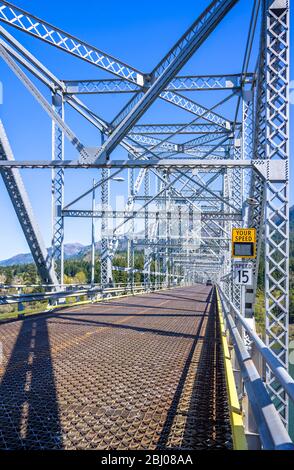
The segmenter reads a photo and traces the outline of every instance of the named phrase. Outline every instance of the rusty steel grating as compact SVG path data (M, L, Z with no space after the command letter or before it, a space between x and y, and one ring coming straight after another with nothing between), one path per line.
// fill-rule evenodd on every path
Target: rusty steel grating
M69 308L55 313L6 324L0 327L0 340L3 344L4 358L0 372L0 449L149 449L231 449L232 443L218 323L213 293L209 287L199 286L191 288L182 288L115 300L82 307Z

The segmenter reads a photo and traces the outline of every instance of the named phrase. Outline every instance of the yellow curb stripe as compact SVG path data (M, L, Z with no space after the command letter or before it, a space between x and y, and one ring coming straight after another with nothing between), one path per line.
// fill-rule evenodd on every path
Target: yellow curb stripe
M231 430L232 428L233 446L234 450L248 450L243 421L243 416L238 397L234 376L228 344L225 329L220 298L217 290L217 302L220 325L224 361L225 373L228 396L230 414Z

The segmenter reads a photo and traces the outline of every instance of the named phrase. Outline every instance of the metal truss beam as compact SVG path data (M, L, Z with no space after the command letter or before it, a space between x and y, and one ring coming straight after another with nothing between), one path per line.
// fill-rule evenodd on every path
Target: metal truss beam
M131 82L131 85L135 83L140 86L145 85L145 78L143 74L97 49L85 43L57 28L49 24L8 2L0 2L0 20L26 32L55 46L63 50L115 74L122 76L127 81ZM226 15L226 8L225 1L218 0L211 3L211 7L207 9L199 20L195 22L192 26L165 58L155 69L152 74L152 77L156 77L159 70L163 71L163 64L168 65L174 57L175 51L183 51L191 39L191 33L197 33L203 25L201 21L208 21L218 7L220 11L224 8L225 12L221 14ZM204 82L210 89L213 85L208 77L200 77L199 81L189 77L182 77L180 80L182 90L184 80L188 85L189 90L196 82L201 83L200 88L204 86ZM219 87L224 78L220 76L215 78L215 83ZM165 99L178 101L178 99L170 93ZM226 87L232 87L233 82L226 80ZM117 125L118 121L112 124ZM177 86L174 84L173 89Z
M109 156L110 154L147 110L189 59L193 53L197 50L237 1L238 0L215 0L210 5L194 24L187 34L179 41L173 51L167 55L155 70L152 75L153 83L134 106L131 108L125 118L118 125L102 147L97 156L95 161L104 156Z
M38 69L36 70L28 61L21 58L10 47L9 52L23 65L46 84L48 85L45 75L39 75L44 73L53 81L49 83L52 90L55 90L57 87L62 89L63 87L60 81L49 71L31 54L10 35L1 27L1 32L8 41L12 43L14 47L21 51L24 56L29 58ZM75 109L79 112L97 127L101 130L105 130L107 134L108 124L103 122L102 122L100 118L97 120L95 115L95 122L93 122L93 118L87 114L87 108L75 98L73 98L73 102L70 98L69 104ZM126 142L125 140L122 145L127 148L131 149ZM34 96L38 99L38 94L35 88ZM42 105L48 113L48 107L45 106L46 102ZM5 44L6 49L8 44ZM25 78L19 77L23 80Z
M2 58L21 81L28 90L35 98L51 118L64 133L71 143L84 158L89 157L89 155L85 147L79 140L73 132L64 122L60 116L50 105L37 88L16 63L12 58L5 48L0 43L0 55Z
M67 169L92 168L118 168L122 169L127 168L169 168L173 169L194 168L209 169L232 168L249 168L253 166L257 171L261 168L253 161L236 160L228 159L203 160L193 159L164 159L128 160L114 160L110 161L101 159L100 161L90 163L77 160L67 160L61 161L41 160L29 161L25 160L13 161L0 161L0 168L38 168L42 169L49 168L63 168Z
M134 126L128 135L131 136L134 134L146 135L161 134L159 135L172 134L223 134L231 132L226 129L222 128L217 125L210 123L202 123L194 122L196 123L184 124L185 123L179 124L138 124ZM236 124L239 126L239 123Z
M242 76L237 74L233 74L229 75L186 76L181 76L174 78L166 88L167 91L180 91L225 90L236 90L241 88L241 80ZM88 94L121 93L134 93L140 90L140 88L136 83L121 79L102 79L98 80L64 80L65 88L65 92L68 94ZM253 74L247 74L248 79L253 77Z
M51 259L45 246L40 232L22 179L17 169L3 169L1 174L22 229L43 283L57 286L58 282ZM14 157L2 123L0 120L0 161L13 161Z
M0 38L0 43L3 47L9 54L12 57L21 65L25 67L28 70L43 83L54 93L56 89L54 82L49 79L47 75L37 67L36 67L26 59L23 55L18 52L6 42ZM0 34L4 35L3 34L3 30L6 33L4 37L7 37L7 32L0 25Z
M0 20L7 24L50 44L66 52L103 69L128 81L142 85L144 82L144 75L135 69L96 48L52 25L16 6L9 2L4 1L0 1Z
M93 218L102 218L103 215L111 219L119 219L131 216L135 218L145 218L144 214L136 210L128 211L127 210L123 211L112 210L108 211L91 210L71 209L73 210L66 209L62 211L62 217ZM227 213L201 212L200 216L202 220L223 220L242 221L242 213ZM148 219L156 219L164 215L160 211L156 211L148 210ZM175 212L171 212L167 211L168 217L172 220L178 220L179 215ZM186 219L188 220L188 214L182 213L182 222Z
M182 95L181 94L169 91L164 91L160 94L160 98L186 111L218 126L229 131L232 127L232 123L226 119L222 116L209 109Z
M214 154L217 150L220 152L226 152L228 145L225 145L229 137L229 134L217 134L216 136L209 134L207 136L203 136L183 144L181 144L144 135L138 134L132 134L132 141L137 142L144 145L148 150L149 146L153 153L156 151L164 151L165 156L172 156L178 153L197 156L205 158L207 154ZM220 139L222 140L214 145L208 145L215 141Z

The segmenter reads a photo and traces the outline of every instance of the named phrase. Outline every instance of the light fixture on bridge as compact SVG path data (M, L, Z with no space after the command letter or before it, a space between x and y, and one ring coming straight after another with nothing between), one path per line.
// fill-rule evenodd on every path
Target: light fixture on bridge
M259 206L259 202L254 198L247 198L246 203L251 206L255 207Z
M111 177L110 179L113 181L120 182L124 182L125 180L125 178L123 177Z

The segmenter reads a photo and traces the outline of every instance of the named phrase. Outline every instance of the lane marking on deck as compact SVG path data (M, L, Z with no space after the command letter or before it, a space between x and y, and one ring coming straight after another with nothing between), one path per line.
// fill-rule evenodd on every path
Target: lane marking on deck
M72 346L78 345L83 342L91 336L92 336L99 332L108 331L113 327L111 326L101 326L103 327L98 327L94 330L89 332L89 331L80 336L76 337L69 341L65 341L62 345L52 348L52 355L56 354L61 351L69 348ZM147 307L138 312L136 316L134 315L130 315L114 322L115 325L122 324L128 321L133 318L138 318L138 314L141 315L146 311L150 310L150 307ZM168 302L171 300L166 300L156 305L155 309Z

